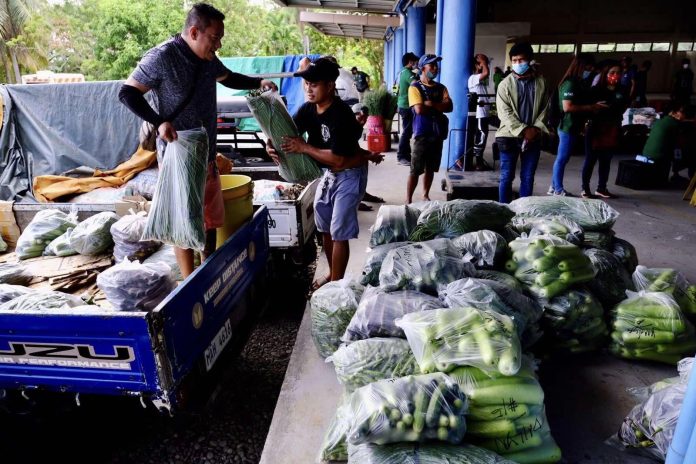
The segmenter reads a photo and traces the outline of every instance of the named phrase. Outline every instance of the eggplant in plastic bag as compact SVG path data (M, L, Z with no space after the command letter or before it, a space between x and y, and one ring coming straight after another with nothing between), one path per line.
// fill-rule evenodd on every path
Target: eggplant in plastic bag
M435 440L457 444L461 442L466 430L465 415L467 408L467 398L456 383L446 375L437 373L383 380L369 384L355 391L350 397L348 443L355 445L367 443L383 444L401 442L420 442L428 440Z
M203 250L205 245L204 206L204 197L208 152L208 135L204 128L178 131L177 140L167 144L153 200L146 228L141 240L158 241L185 249Z
M464 234L452 240L453 245L458 249L466 261L470 261L478 268L495 268L502 267L507 257L508 249L506 240L498 233L488 230L482 230Z
M347 327L342 340L346 342L374 337L391 337L406 338L402 329L396 326L395 321L407 314L415 312L437 309L442 307L441 301L437 298L417 291L409 290L390 292L385 292L378 289L369 288L364 293L356 311Z
M154 309L161 301L165 299L176 286L171 276L171 270L169 266L161 262L142 264L137 261L130 262L127 258L120 263L100 273L97 278L97 286L103 291L114 310L121 311L149 311Z
M408 240L411 233L415 227L418 220L419 211L407 205L384 205L379 208L374 224L371 229L370 247L374 247L395 242L404 242Z
M312 323L311 330L312 338L319 353L324 359L329 356L341 345L341 338L356 311L364 290L363 286L349 278L345 278L341 280L330 282L321 287L312 294L310 301Z

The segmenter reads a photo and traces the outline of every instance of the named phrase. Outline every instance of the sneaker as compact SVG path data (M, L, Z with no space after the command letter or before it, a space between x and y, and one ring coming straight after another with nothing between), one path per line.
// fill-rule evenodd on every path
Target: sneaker
M408 166L412 165L411 164L410 161L409 161L405 159L399 159L398 162L399 165Z
M581 193L581 197L584 198L592 199L596 198L596 196L592 194L590 190L588 189L583 189Z
M547 196L548 195L550 196L555 194L555 191L553 186L550 186L547 192Z
M559 196L574 197L576 196L570 193L565 190L560 191L562 192L555 193L554 191L554 195Z
M616 198L616 195L612 194L607 190L609 189L598 189L595 191L595 195L601 198L605 199L609 199Z

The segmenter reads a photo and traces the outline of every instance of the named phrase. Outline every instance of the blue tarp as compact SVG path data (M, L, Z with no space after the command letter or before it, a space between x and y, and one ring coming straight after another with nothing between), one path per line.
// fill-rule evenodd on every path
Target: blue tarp
M280 90L281 94L286 97L288 109L291 115L295 113L304 102L304 89L302 83L302 79L298 78L287 78L282 80ZM283 65L283 72L294 72L298 69L300 60L305 56L303 55L294 55L292 56L286 56ZM310 60L314 60L321 55L308 55Z

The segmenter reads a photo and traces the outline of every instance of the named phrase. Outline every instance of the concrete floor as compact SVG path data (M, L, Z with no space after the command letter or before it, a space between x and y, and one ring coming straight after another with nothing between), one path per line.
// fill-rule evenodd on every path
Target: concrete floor
M625 388L647 385L668 376L676 376L676 369L668 366L623 361L607 355L594 355L574 358L552 359L541 364L540 376L546 395L546 406L552 432L562 449L566 463L645 463L653 461L610 448L603 442L617 430L622 420L635 403ZM333 415L342 392L332 367L320 358L311 340L308 308L302 321L261 459L261 464L307 464L315 462L326 429ZM628 240L636 246L641 264L653 267L667 266L679 269L692 281L696 281L696 209L681 200L682 190L641 192L613 186L618 162L615 158L610 179L610 190L621 197L609 202L622 214L614 229L618 236ZM409 168L395 164L395 153L389 153L381 166L371 166L368 191L385 199L388 204L403 204L405 195L405 179ZM377 207L374 212L360 212L361 237L352 243L348 274L360 275L369 237L368 229L375 219ZM536 194L544 195L549 185L554 157L543 153L536 176ZM578 194L582 157L573 157L566 170L566 189ZM431 199L445 199L445 193L440 190L441 172L433 184ZM326 273L326 265L322 258L316 274ZM421 197L420 186L413 200Z

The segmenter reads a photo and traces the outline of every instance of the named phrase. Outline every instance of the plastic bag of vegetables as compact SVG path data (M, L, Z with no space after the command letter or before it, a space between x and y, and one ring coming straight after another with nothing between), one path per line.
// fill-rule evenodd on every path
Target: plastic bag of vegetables
M518 335L523 342L524 346L529 346L535 342L541 334L537 331L537 322L542 318L542 308L536 301L523 293L498 282L472 278L466 278L451 283L446 286L441 287L439 294L440 299L450 308L469 307L485 310L491 310L509 316L515 323Z
M418 374L420 373L418 365L407 341L399 338L370 338L363 340L359 340L349 344L340 346L326 361L333 363L338 380L344 387L348 393L361 387L380 380Z
M482 230L502 230L514 215L508 206L494 201L484 200L466 200L458 199L447 202L436 208L431 208L422 212L418 219L418 223L410 236L410 240L417 241L430 240L437 237L446 238L454 238L467 233Z
M143 261L159 249L161 243L157 241L142 241L140 240L147 225L147 214L144 210L140 212L128 214L122 217L112 225L110 230L114 243L114 257L117 263L126 258L132 261L135 260Z
M528 237L533 237L541 235L552 235L563 239L575 245L581 245L584 239L584 231L577 223L563 216L557 215L545 216L541 217L525 214L518 214L510 220L512 225L517 232L527 234Z
M582 252L580 248L554 236L539 236L532 238L521 238L509 243L513 258L506 263L506 270L529 287L530 291L541 298L552 298L574 285L586 282L594 278L596 272L588 258Z
M452 243L459 251L466 261L472 262L478 268L495 268L502 267L507 257L508 250L507 245L507 241L498 233L488 230L483 230L467 233L453 239Z
M33 280L33 276L23 264L19 263L0 263L0 284L27 285Z
M150 264L158 262L164 263L168 265L171 271L171 276L174 281L183 281L183 276L176 258L173 246L167 244L162 246L159 250L143 261L143 264Z
M347 327L342 340L346 342L374 337L391 337L406 338L403 330L395 325L395 320L409 313L437 309L443 306L438 298L420 292L409 290L387 292L370 288L365 291L356 311Z
M185 249L203 250L205 245L204 206L203 201L208 155L208 135L204 128L192 130L177 131L178 137L176 141L167 144L154 196L145 231L141 239L164 242Z
M279 173L287 182L302 183L308 182L321 176L322 171L314 160L307 155L299 153L286 153L280 148L284 137L295 137L299 136L296 126L278 92L264 92L259 95L250 95L246 97L248 105L264 133L272 142L279 155Z
M420 442L428 440L437 440L456 444L460 443L466 431L465 416L467 405L467 399L457 384L444 374L435 374L411 376L378 381L360 388L351 395L349 406L349 422L348 443L354 445L368 443L383 444L401 442Z
M448 374L461 388L469 400L469 409L467 413L467 441L492 451L516 463L554 463L561 459L561 451L553 439L544 410L544 393L535 375L531 359L525 357L518 373L513 376L506 377L496 373L488 373L472 367L460 367Z
M20 285L4 284L0 284L0 304L5 303L18 297L31 293L35 292L35 290Z
M69 256L77 254L70 244L70 240L73 232L73 228L69 228L66 232L52 241L45 249L43 255L48 256L57 256L62 257Z
M341 338L356 311L364 290L363 286L349 278L327 283L312 294L310 301L312 323L311 328L312 338L319 353L324 359L329 356L341 345Z
M47 246L54 240L66 232L68 228L72 228L76 227L77 221L77 217L76 213L67 214L61 211L54 209L46 209L38 212L24 230L17 241L15 252L20 260L41 256Z
M379 286L379 274L383 262L386 257L387 253L393 249L412 244L414 242L394 242L374 247L367 253L366 260L363 268L361 282L362 285Z
M130 262L127 258L99 274L97 278L97 285L103 292L114 310L119 311L149 311L154 309L161 301L165 299L176 286L172 278L169 266L163 263L156 263L142 264L137 261Z
M615 234L612 230L607 230L603 231L589 231L584 234L584 239L581 245L584 248L595 248L605 250L609 250L612 248L612 244L613 238Z
M414 290L432 294L436 294L438 285L448 283L472 275L476 271L471 263L465 263L449 239L437 239L397 248L388 252L380 271L380 288L386 291L407 290Z
M609 251L593 248L583 252L590 260L597 273L596 278L587 282L587 286L607 310L612 308L617 304L626 298L626 290L635 291L636 290L629 274L616 256Z
M513 276L504 272L497 271L491 270L477 270L474 276L475 278L495 281L508 287L516 290L523 291L524 287L520 281Z
M375 222L371 229L370 247L374 247L390 243L407 241L418 220L419 212L418 210L406 205L384 205L379 208Z
M467 444L455 445L434 443L416 444L398 443L400 444L380 445L369 444L357 445L348 445L348 464L513 464L514 463L486 449Z
M648 268L639 264L632 276L635 287L637 291L644 290L650 292L663 292L673 296L680 307L685 314L690 317L696 317L696 285L691 285L686 279L681 272L668 268Z
M531 196L517 199L511 202L509 206L516 214L523 214L531 216L544 217L558 215L563 216L578 224L585 232L590 231L611 229L620 214L605 202L601 200L576 198L564 196Z
M486 371L498 372L505 375L514 375L520 369L521 349L516 327L514 322L510 317L491 310L484 310L468 307L463 308L447 308L417 313L411 313L396 321L397 326L403 329L422 373L441 372L448 372L459 366L474 366Z
M651 360L675 365L685 355L692 354L696 348L696 338L693 327L685 318L675 300L670 294L659 292L649 292L641 291L637 293L628 292L629 297L618 305L613 312L611 351L616 355L628 359Z
M317 462L340 461L348 461L348 452L347 435L350 429L349 416L349 402L350 396L344 396L339 403L336 412L324 436Z
M631 275L639 263L636 249L632 244L625 240L615 237L612 239L612 246L611 251L622 263Z
M675 382L666 383L662 388L651 388L651 393L645 400L635 406L624 419L615 438L609 440L610 444L618 443L623 448L629 448L660 461L664 461L673 438L686 393L689 376L693 362L693 358L685 358L679 362L678 368L680 375Z
M609 332L604 319L604 312L602 306L588 290L569 290L549 300L544 300L543 325L548 344L555 348L562 348L573 353L593 351L601 347L606 340Z
M96 255L105 251L114 244L110 231L111 226L120 218L115 212L106 211L97 214L88 218L81 222L75 227L70 236L70 247L78 253L82 255Z
M19 311L34 311L61 310L84 305L84 301L80 298L66 293L55 291L36 291L21 295L0 305L0 311L4 310Z

